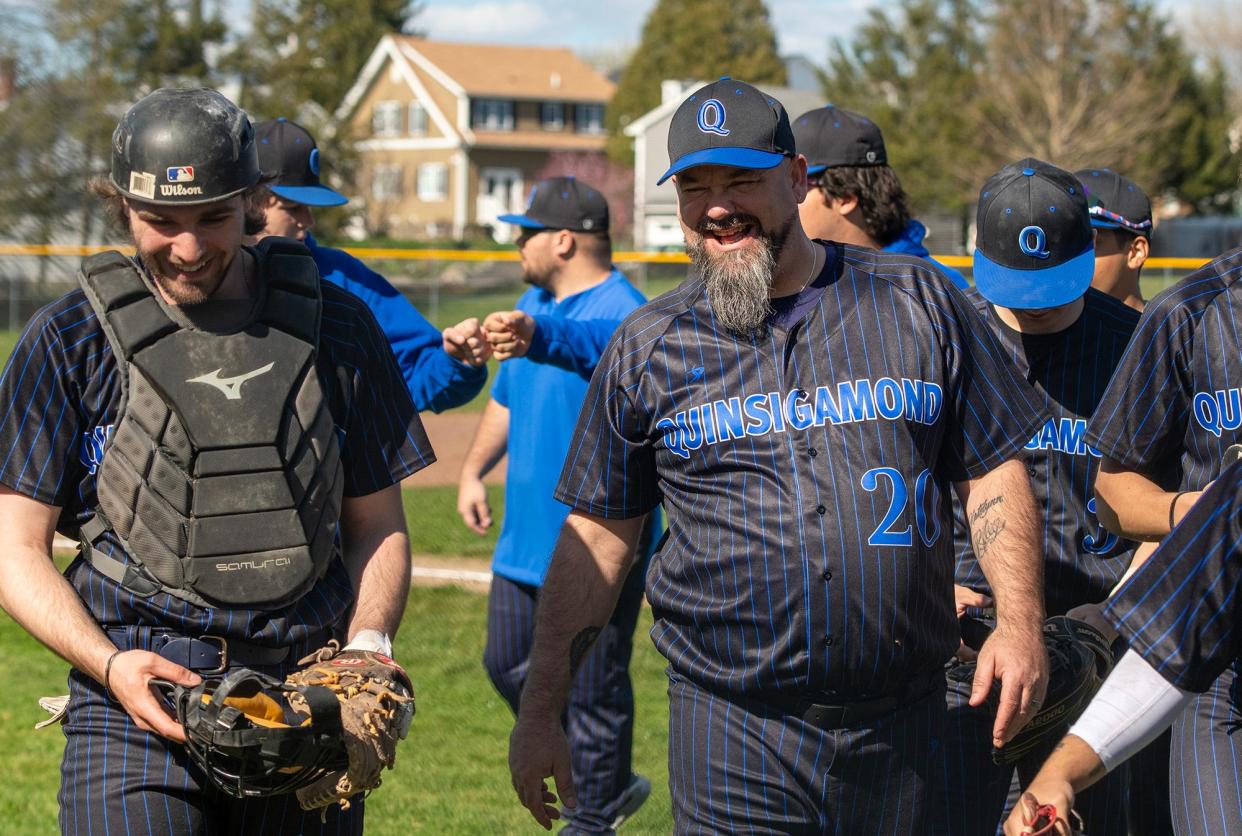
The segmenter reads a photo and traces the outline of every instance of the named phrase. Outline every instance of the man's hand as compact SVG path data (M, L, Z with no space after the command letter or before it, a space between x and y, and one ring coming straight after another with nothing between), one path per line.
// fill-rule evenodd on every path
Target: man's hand
M969 705L973 707L981 706L985 701L996 678L1002 682L993 732L993 745L999 748L1009 741L1036 712L1044 699L1049 673L1049 661L1039 629L1023 630L998 626L985 642L979 652Z
M1073 788L1066 782L1035 780L1023 794L1004 824L1004 836L1029 836L1036 833L1063 836L1072 836L1073 830L1068 821L1074 800ZM1039 813L1047 805L1055 810L1055 820L1051 822Z
M491 510L487 498L486 487L481 479L463 475L460 482L457 503L457 510L466 526L480 536L485 535L492 524Z
M184 730L152 690L150 684L152 679L164 679L191 689L201 682L201 677L189 670L152 652L136 650L117 653L107 674L107 686L112 695L117 699L139 728L181 743L187 741Z
M533 718L520 712L510 740L509 759L512 785L520 802L545 830L551 830L553 821L561 816L557 806L557 795L549 790L546 781L548 777L554 778L561 803L570 808L577 808L576 792L570 766L570 751L564 731L558 719Z
M965 615L968 608L982 609L993 606L993 599L981 593L966 587L954 584L954 590L956 614L959 620ZM978 656L978 652L963 641L959 641L959 647L954 656L960 661L967 662L975 661Z
M528 350L536 328L535 320L524 312L516 310L490 313L483 321L482 329L493 354L501 361L525 356Z
M469 318L442 331L444 351L457 360L472 366L481 366L486 363L492 353L477 318Z

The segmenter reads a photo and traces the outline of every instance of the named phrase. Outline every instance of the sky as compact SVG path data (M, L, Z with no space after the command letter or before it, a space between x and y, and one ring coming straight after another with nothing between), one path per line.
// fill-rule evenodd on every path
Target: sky
M656 0L440 0L423 0L423 9L414 24L436 39L478 42L567 46L580 53L619 51L637 45L643 21ZM846 37L865 19L869 8L895 5L881 0L766 0L782 55L800 54L823 66L833 38ZM1178 18L1189 9L1215 0L1157 0L1158 5Z

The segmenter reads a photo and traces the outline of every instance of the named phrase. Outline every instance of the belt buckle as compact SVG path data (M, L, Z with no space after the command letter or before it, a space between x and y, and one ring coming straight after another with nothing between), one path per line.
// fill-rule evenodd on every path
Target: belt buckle
M211 635L201 635L198 640L206 642L216 642L219 646L219 658L218 667L210 670L201 671L200 675L205 677L222 674L227 670L229 661L227 640L224 637Z

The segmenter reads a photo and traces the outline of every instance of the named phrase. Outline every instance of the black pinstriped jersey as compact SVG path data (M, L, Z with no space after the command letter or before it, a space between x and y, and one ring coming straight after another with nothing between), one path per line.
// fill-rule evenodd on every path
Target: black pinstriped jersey
M1223 255L1155 297L1145 309L1133 339L1087 429L1087 441L1104 455L1154 480L1167 490L1200 490L1220 473L1222 454L1231 444L1242 441L1242 270L1242 248Z
M12 354L0 383L0 483L24 495L62 509L58 529L72 538L96 508L96 474L105 443L115 426L121 391L117 365L102 329L83 293L77 289L45 307L31 319ZM325 282L317 368L340 441L346 496L360 496L384 489L435 460L387 342L364 302ZM161 592L146 598L131 594L78 559L65 573L96 620L103 625L136 625L158 627L191 635L209 634L273 644L291 644L339 623L354 601L350 582L340 560L333 560L327 573L307 595L288 607L274 611L203 609ZM122 559L121 547L110 531L96 546Z
M739 339L715 324L702 280L696 277L632 314L615 335L591 383L556 497L580 511L613 519L642 515L662 500L670 526L648 573L648 595L657 615L653 638L676 672L728 691L820 690L858 695L890 693L911 677L940 667L958 645L952 599L952 541L949 493L952 483L981 475L1017 454L1044 418L1029 389L964 296L925 260L829 244L820 302L788 330L775 326L760 340Z
M1037 506L1044 512L1041 535L1045 557L1045 603L1048 615L1061 614L1078 604L1103 601L1128 567L1135 544L1103 529L1095 516L1094 483L1101 456L1087 444L1085 433L1088 418L1094 413L1137 325L1139 313L1107 295L1090 288L1085 296L1082 315L1068 328L1056 334L1021 334L1003 323L988 302L973 289L966 292L985 322L993 328L1016 366L1039 395L1049 418L1027 443L1025 457ZM990 594L990 588L973 553L959 503L955 502L956 578L956 583Z
M1188 691L1203 692L1231 665L1242 665L1242 557L1242 463L1235 463L1225 470L1144 565L1113 596L1104 612L1134 649L1170 683ZM1234 706L1242 706L1242 696L1234 695Z

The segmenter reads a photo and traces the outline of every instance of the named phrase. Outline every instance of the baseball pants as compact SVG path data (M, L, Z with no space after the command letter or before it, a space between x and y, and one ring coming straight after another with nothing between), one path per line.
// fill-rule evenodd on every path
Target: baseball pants
M876 719L827 730L769 703L748 697L719 695L670 672L669 778L676 834L867 834L873 836L926 833L941 760L938 751L945 710L942 687L934 686L931 692Z
M632 780L632 740L634 717L634 697L629 671L634 631L643 597L644 567L639 564L627 577L612 617L583 660L570 692L564 722L571 753L571 765L578 796L578 807L573 811L563 811L568 824L560 833L566 836L578 833L609 833L621 805L622 795ZM528 669L539 589L494 574L488 601L488 632L483 663L495 688L516 713Z
M184 746L138 728L118 703L107 696L99 682L75 669L69 675L70 700L63 728L66 739L58 798L60 830L68 836L142 833L154 836L233 836L237 834L320 834L324 836L363 833L363 797L356 798L347 812L330 806L322 823L319 811L302 811L293 793L259 799L237 799L218 790L190 758ZM147 648L139 629L125 631L130 640L122 649ZM285 670L276 668L255 668L268 674L284 676ZM301 654L292 651L288 658L295 663Z
M1213 836L1242 832L1242 681L1236 660L1206 693L1196 697L1172 727L1169 768L1171 811L1175 836Z
M1057 741L1048 741L1047 751L1031 753L1016 766L993 763L991 742L994 717L986 707L972 708L969 704L971 684L947 677L946 699L948 715L942 753L944 761L944 783L937 808L934 832L946 836L996 836L1009 810L1018 798L1017 781L1030 781ZM1086 825L1085 832L1093 836L1126 836L1126 795L1128 770L1123 766L1078 796L1074 806Z

